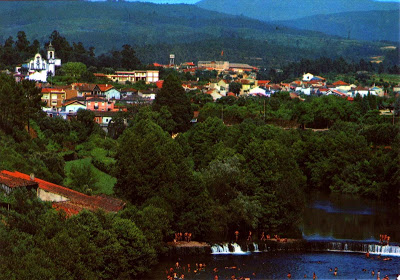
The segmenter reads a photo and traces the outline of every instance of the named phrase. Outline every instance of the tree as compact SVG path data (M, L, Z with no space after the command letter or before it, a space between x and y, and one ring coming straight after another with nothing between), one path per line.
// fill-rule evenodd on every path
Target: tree
M17 35L17 40L15 43L15 47L19 55L19 56L22 60L26 60L28 58L29 54L29 46L30 42L27 40L26 35L24 31L19 31Z
M87 68L86 65L80 62L68 62L64 64L63 65L61 68L65 75L76 78L78 80L80 80L83 74L87 72Z
M10 131L16 128L21 129L26 126L29 128L30 123L30 119L41 113L41 93L40 89L36 87L34 82L25 80L21 83L16 83L13 78L4 74L0 74L0 84L2 85L0 88L0 127L8 131Z
M160 127L150 120L141 120L132 127L125 130L123 134L119 139L119 146L116 157L117 157L116 171L117 183L114 188L116 193L139 205L143 204L146 200L155 196L159 196L175 206L178 206L182 195L180 187L187 183L187 178L191 176L187 163L183 156L182 148Z
M233 92L234 94L239 95L242 87L242 84L237 82L233 82L229 84L229 91Z
M193 150L193 159L195 164L195 168L199 170L206 167L215 157L215 152L216 145L223 141L225 135L227 131L227 128L219 118L213 117L209 117L203 122L198 123L195 127L188 132L189 136L189 143Z
M190 126L190 121L193 116L193 114L189 98L186 95L181 82L177 77L173 75L169 75L164 82L163 87L157 95L155 100L154 107L155 111L160 111L163 106L165 106L171 114L173 120L176 124L176 126L173 130L173 132L179 132L186 131Z
M130 45L126 44L122 46L121 57L121 67L126 69L128 70L132 70L137 69L137 68L140 64L140 62L138 58L136 57L136 53Z
M71 122L72 126L78 134L79 138L81 141L85 141L91 134L95 132L97 127L98 127L94 120L95 116L94 112L89 110L79 109L77 113L77 119Z
M56 31L53 31L49 38L52 45L56 50L57 52L57 56L64 62L68 62L71 56L73 50L69 43L66 39L65 37L61 36L59 32L55 30Z
M91 162L85 160L71 166L71 168L67 174L68 178L68 183L67 183L70 188L75 190L79 192L90 194L94 191L96 191L96 187L97 179L95 176Z

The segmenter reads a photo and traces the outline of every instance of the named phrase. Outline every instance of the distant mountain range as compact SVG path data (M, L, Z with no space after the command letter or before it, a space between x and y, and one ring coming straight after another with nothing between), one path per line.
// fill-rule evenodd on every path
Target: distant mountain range
M196 5L205 9L236 15L245 15L249 17L265 21L290 20L316 15L349 12L353 12L377 10L399 10L400 3L381 2L370 0L201 0Z
M235 15L239 15L244 14L249 17L267 22L276 22L291 27L322 32L333 35L360 40L383 40L399 42L399 34L400 2L382 2L370 0L217 0L202 0L196 4L203 8Z
M0 1L0 41L2 45L9 35L15 38L18 31L25 31L30 41L37 39L43 44L48 41L52 31L57 30L71 42L82 42L86 48L94 45L96 54L100 54L115 48L120 49L125 43L134 46L142 62L148 63L153 62L167 63L169 53L175 53L177 57L176 61L191 60L189 61L223 59L239 62L249 62L255 65L278 65L303 58L315 58L321 56L337 57L342 56L351 59L357 59L385 55L381 48L387 44L371 42L361 42L353 40L346 40L319 32L296 29L276 23L268 23L242 16L237 16L206 10L194 5L165 5L145 3L120 2L114 3L108 2L20 1ZM224 51L224 56L219 55Z
M318 32L303 31L291 28L277 28L276 24L267 23L249 18L236 16L205 10L194 5L167 5L133 2L120 2L114 3L106 2L22 1L0 1L0 42L4 42L8 36L15 36L20 29L25 31L30 40L37 39L42 42L48 41L48 37L54 29L70 40L81 41L87 46L94 45L100 52L108 50L113 47L119 47L124 44L141 45L147 45L164 43L185 43L216 38L234 38L238 37L245 38L256 38L262 40L272 40L277 43L287 39L281 35L297 37L307 37L311 36L325 38L330 37Z
M384 40L388 41L399 42L400 26L400 15L398 10L394 10L390 11L377 11L351 12L335 14L321 15L316 15L289 21L278 21L277 23L287 26L307 30L311 30L323 32L327 34L340 36L345 38L349 38L359 40L368 40L373 41Z

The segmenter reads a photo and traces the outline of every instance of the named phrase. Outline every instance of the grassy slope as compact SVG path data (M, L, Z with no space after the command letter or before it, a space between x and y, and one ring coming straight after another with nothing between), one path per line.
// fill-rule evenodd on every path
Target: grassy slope
M97 180L96 186L98 189L95 193L95 194L99 194L101 193L109 195L113 195L113 188L116 183L117 179L101 171L96 168L91 164L91 168L92 168L94 173ZM70 170L72 165L77 164L84 161L87 162L91 162L91 158L89 157L87 158L72 161L66 162L65 167L65 172L67 175ZM65 186L68 182L68 177L66 177L64 183Z

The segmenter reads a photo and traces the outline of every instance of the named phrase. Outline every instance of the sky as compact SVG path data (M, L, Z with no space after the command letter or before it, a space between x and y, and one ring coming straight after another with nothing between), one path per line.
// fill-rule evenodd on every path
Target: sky
M201 0L141 0L141 2L150 2L154 3L163 4L167 3L172 4L182 3L189 4L194 4L200 1ZM389 2L399 2L400 4L400 0L376 0L374 1ZM137 1L135 0L125 0L128 1Z

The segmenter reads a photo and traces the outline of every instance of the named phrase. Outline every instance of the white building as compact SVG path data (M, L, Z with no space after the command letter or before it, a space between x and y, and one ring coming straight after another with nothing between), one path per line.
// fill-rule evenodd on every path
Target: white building
M117 71L113 74L109 74L97 73L93 74L97 77L104 77L109 79L116 83L125 84L128 82L131 83L135 83L139 81L143 81L148 84L149 83L154 83L159 81L159 71L157 70L136 70L132 71Z
M79 109L87 110L86 109L86 104L83 102L77 100L73 100L65 104L65 112L70 113L77 113Z
M313 80L314 76L314 75L310 73L306 73L308 74L303 74L303 79L301 80L307 82L311 81L312 78Z
M55 56L55 50L51 44L47 47L47 60L42 57L40 53L38 53L31 59L21 66L16 68L16 74L24 74L26 70L26 74L25 78L30 80L42 82L47 82L47 78L50 74L50 76L54 76L56 67L61 66L61 59L57 59Z
M270 93L267 93L266 90L263 89L259 87L256 87L254 88L249 91L249 95L256 96L265 96L270 97Z
M357 95L361 95L359 96L364 97L368 95L377 95L375 91L373 90L368 89L370 88L365 88L361 86L358 86L354 91L352 97L356 97Z

